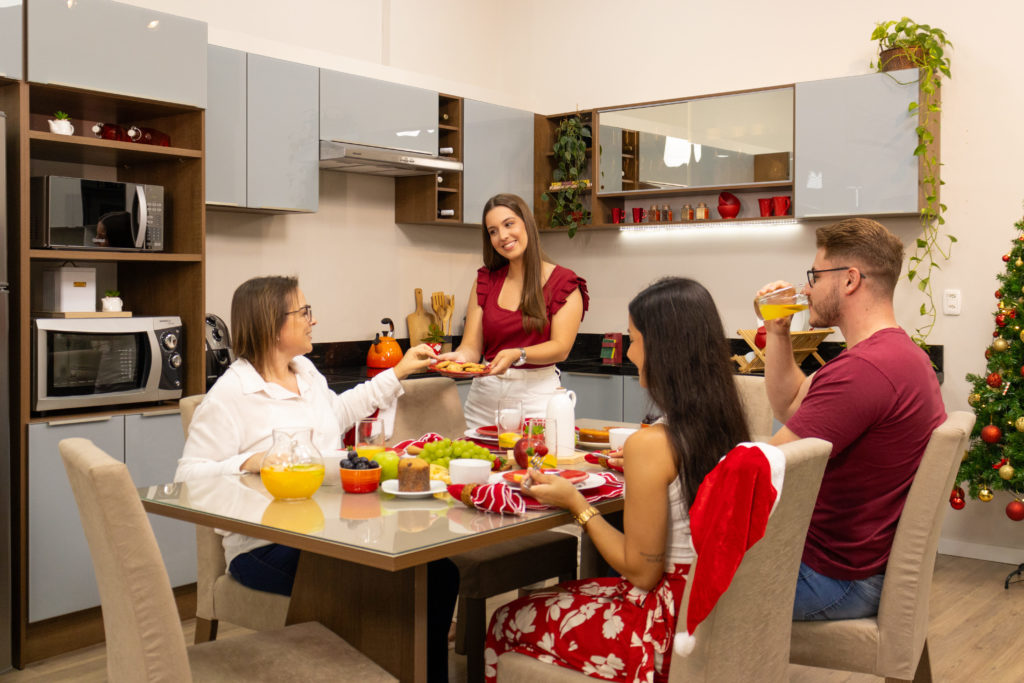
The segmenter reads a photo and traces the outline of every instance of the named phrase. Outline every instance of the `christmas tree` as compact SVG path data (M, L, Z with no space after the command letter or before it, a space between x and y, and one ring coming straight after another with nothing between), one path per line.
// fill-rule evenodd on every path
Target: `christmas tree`
M994 314L993 342L985 352L987 371L985 375L968 374L967 378L973 385L968 401L977 416L969 448L960 466L957 481L966 483L970 497L986 502L991 501L996 490L1007 490L1017 498L1006 506L1006 515L1016 521L1024 520L1024 427L1024 218L1015 224L1018 233L1009 252L1002 256L1006 272L997 276L1001 286L995 293L997 308ZM950 503L956 510L965 506L963 487L956 486L951 493Z

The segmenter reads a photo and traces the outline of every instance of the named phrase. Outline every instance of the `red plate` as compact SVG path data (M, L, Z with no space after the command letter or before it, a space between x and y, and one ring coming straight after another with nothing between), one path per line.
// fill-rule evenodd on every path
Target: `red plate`
M574 484L579 483L586 480L589 476L586 472L570 469L562 470L549 468L540 470L545 473L557 474ZM504 473L502 476L508 482L516 485L520 484L526 473L525 469L520 469Z
M437 369L435 364L428 367L428 370L435 372L443 376L454 378L462 378L482 376L487 374L489 366L482 371L475 372L459 371L454 371L446 369Z

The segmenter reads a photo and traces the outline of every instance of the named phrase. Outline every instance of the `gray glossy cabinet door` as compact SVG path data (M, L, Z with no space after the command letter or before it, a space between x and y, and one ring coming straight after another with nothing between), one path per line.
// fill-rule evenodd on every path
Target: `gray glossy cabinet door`
M247 138L246 117L247 70L246 52L210 45L207 52L208 77L207 82L207 108L205 122L206 203L241 207L246 205L246 142Z
M576 398L575 417L617 421L622 420L623 377L619 376L562 372L560 381L564 387L575 392Z
M0 75L13 79L21 79L23 74L22 55L22 38L23 34L22 5L21 1L16 1L0 8Z
M179 411L161 414L137 414L124 416L124 448L125 462L136 487L153 486L172 488L179 485L171 485L184 445L184 435ZM172 586L182 586L196 581L197 565L195 528L192 524L149 513L148 517L159 546Z
M325 69L320 71L320 130L322 139L418 152L433 155L438 155L438 92Z
M318 68L252 54L247 55L247 203L249 207L295 211L316 211L318 206L319 152L318 107Z
M518 195L530 203L533 195L533 165L534 113L467 99L463 103L463 137L464 163L463 186L463 209L464 223L475 223L480 221L483 207L488 199L497 193L510 193Z
M646 390L640 386L638 377L623 377L623 421L639 423L646 417L652 414L655 409Z
M201 107L206 107L206 63L207 23L108 0L78 0L74 4L61 0L34 0L28 4L27 47L28 80L39 83L51 83Z
M78 511L58 448L59 440L74 437L86 437L116 460L124 461L124 424L122 415L93 420L28 424L28 604L28 621L33 622L100 605L100 600L91 558Z
M916 134L917 116L908 114L908 104L919 100L915 69L800 83L795 85L794 217L899 214L916 213L918 209L918 158L912 155L918 141Z

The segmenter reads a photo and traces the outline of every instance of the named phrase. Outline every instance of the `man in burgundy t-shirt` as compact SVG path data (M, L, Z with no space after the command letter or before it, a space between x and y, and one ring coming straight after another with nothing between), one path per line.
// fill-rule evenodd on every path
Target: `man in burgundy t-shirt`
M794 620L856 618L876 614L887 561L902 508L932 431L946 418L937 378L927 356L896 323L891 297L903 262L903 244L883 226L869 219L855 217L817 230L818 250L807 282L812 326L839 326L848 348L809 378L802 374L793 359L788 319L767 322L766 385L775 416L786 425L771 439L776 445L804 437L822 438L834 444L807 534L794 608ZM771 283L758 294L777 288L780 283Z

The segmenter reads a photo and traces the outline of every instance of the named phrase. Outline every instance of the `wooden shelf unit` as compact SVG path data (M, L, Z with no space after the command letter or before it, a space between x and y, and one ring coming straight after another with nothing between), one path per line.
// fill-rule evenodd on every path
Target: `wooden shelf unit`
M463 190L463 172L443 172L435 175L400 177L395 180L395 220L399 223L447 225L464 225L462 194ZM441 148L453 148L453 154L440 155L453 160L464 161L463 137L463 98L440 94L438 112L438 155ZM451 216L441 216L441 210L454 212Z
M534 214L539 231L566 231L565 226L551 226L553 201L544 201L543 195L549 192L548 188L554 180L554 172L558 167L552 151L557 127L562 120L578 115L585 126L590 126L592 136L591 143L587 149L587 161L582 178L592 180L590 190L582 194L584 207L588 209L594 214L599 211L601 202L596 193L597 184L593 182L594 169L599 168L595 151L600 147L599 132L594 124L596 113L593 109L547 116L535 115L534 170ZM593 226L594 215L590 223L580 225L580 229L587 229Z
M97 631L92 619L87 628L61 625L55 632L43 622L28 624L27 566L28 424L42 419L31 411L31 313L32 275L44 262L67 261L113 264L125 307L137 316L178 315L183 321L185 366L183 396L205 391L204 316L205 306L204 111L195 107L22 81L0 81L0 111L7 113L5 162L8 178L8 244L11 290L12 489L14 562L13 572L17 598L14 603L15 655L17 665L102 640L102 627ZM165 190L164 252L133 252L32 248L30 244L30 176L51 174L162 185ZM151 127L169 135L173 148L96 139L90 128L98 122ZM87 418L176 408L175 400L155 405L113 406L107 409L73 411ZM47 121L57 109L69 112L76 134L65 136L49 133Z

